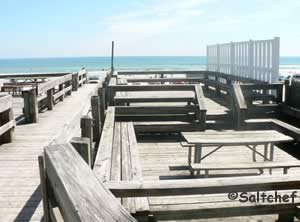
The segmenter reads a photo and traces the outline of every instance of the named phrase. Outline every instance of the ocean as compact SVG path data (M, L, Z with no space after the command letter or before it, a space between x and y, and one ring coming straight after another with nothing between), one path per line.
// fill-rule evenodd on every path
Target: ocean
M38 73L61 72L74 72L79 70L84 67L90 71L101 70L110 70L110 57L75 57L73 58L43 58L21 59L0 59L0 73ZM120 57L115 57L115 69L118 70L189 70L206 70L206 56L122 56ZM280 74L287 75L291 73L300 73L300 57L281 57L280 62Z

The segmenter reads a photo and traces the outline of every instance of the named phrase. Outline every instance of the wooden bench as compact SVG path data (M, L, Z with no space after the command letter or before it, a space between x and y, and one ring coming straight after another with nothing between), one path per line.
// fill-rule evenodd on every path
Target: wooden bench
M170 180L135 182L131 181L121 182L113 182L105 184L116 197L137 197L148 196L150 204L150 211L158 221L169 220L185 220L215 218L242 216L264 215L273 214L279 214L278 222L290 222L294 221L294 216L298 216L298 205L300 201L298 197L293 201L286 203L272 202L274 203L251 202L241 203L238 199L234 200L229 200L228 195L232 192L237 193L246 192L248 194L260 192L265 192L272 195L276 191L283 190L278 194L291 194L291 190L295 191L299 191L300 183L300 176L296 174L294 175L270 176L250 176L216 179L218 178L198 179Z
M118 181L139 181L143 180L141 166L139 160L137 143L133 125L133 122L115 122L115 107L108 107L103 129L93 170L95 175L101 182ZM123 198L121 201L124 207L137 218L142 221L147 219L149 212L149 206L147 198Z
M120 90L119 95L121 93L145 91L149 91L166 92L179 90L184 91L191 91L194 95L189 99L181 97L158 97L156 98L152 96L147 97L124 99L119 100L117 96L117 102L128 103L132 101L137 102L164 102L164 106L150 105L120 106L116 106L116 120L123 121L148 122L147 124L137 123L139 132L171 132L175 130L179 131L174 126L174 122L181 122L180 125L186 128L183 129L189 130L190 125L192 130L194 130L196 125L197 130L204 131L206 128L206 117L207 109L204 101L204 97L201 85L167 85L153 86L149 85L141 86L114 85L111 80L112 86L116 88L110 88L117 91ZM173 102L176 101L183 101L188 103L188 105L168 105L165 103ZM167 122L170 123L171 128L167 126ZM189 103L193 100L193 104Z
M222 165L215 163L197 163L191 164L191 167L193 171L204 170L205 172L205 177L209 177L209 171L214 170L247 170L258 169L260 173L263 173L263 170L266 169L272 170L273 169L283 169L283 173L286 174L288 173L288 169L296 167L300 167L300 161L295 161L293 162L261 162L241 163L234 163L223 165Z
M110 181L103 184L101 182L89 168L88 166L70 144L60 145L49 146L45 148L44 157L39 157L40 172L41 178L41 186L43 195L44 217L45 222L52 221L73 221L77 222L92 221L136 221L124 208L115 197L124 198L148 197L150 200L150 212L156 220L183 220L227 217L256 215L279 214L279 222L291 222L298 213L299 198L296 197L294 202L257 203L255 202L241 203L237 200L232 200L228 199L228 193L233 192L266 192L266 194L274 194L275 190L279 194L292 194L292 191L298 191L300 184L300 175L264 176L242 177L215 179L217 178L205 179L196 179L153 181ZM163 197L164 201L159 200L158 197ZM114 197L109 191L110 190L116 196ZM190 194L192 199L188 199Z

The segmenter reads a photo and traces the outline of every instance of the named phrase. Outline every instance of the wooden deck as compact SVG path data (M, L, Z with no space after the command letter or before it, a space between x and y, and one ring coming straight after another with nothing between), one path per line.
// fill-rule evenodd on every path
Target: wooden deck
M39 122L34 124L28 124L17 126L15 130L15 141L9 144L5 144L0 147L0 222L21 221L41 221L43 215L43 211L40 190L40 182L38 164L37 158L45 146L51 143L59 142L60 143L65 142L75 135L79 135L80 125L80 118L87 113L90 107L90 96L96 92L97 84L87 84L75 92L71 96L67 97L64 101L57 104L52 111L49 111L39 114ZM17 98L14 105L19 108L15 113L15 116L20 114L20 106L21 101Z

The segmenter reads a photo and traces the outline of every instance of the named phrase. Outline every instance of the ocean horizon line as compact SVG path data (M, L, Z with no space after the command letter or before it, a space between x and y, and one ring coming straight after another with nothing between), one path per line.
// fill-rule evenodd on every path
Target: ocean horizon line
M0 60L18 60L37 59L59 59L82 58L111 58L111 56L109 55L105 56L101 55L97 56L52 56L46 57L48 56L42 57L44 56L38 57L10 57L4 58L0 57ZM128 58L143 57L145 58L150 57L148 58L155 57L208 57L205 55L115 55L114 58L119 58L130 57ZM280 56L280 58L300 58L300 55L295 56L291 55L282 55L284 56Z

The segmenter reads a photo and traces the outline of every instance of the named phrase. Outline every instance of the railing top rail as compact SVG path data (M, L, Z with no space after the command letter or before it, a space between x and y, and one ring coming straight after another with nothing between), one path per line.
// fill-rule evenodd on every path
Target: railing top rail
M72 79L72 74L67 74L69 75L65 75L60 77L54 78L46 82L39 85L37 86L38 90L37 94L41 94L44 93L50 89L55 87L56 86L65 82L73 80Z

